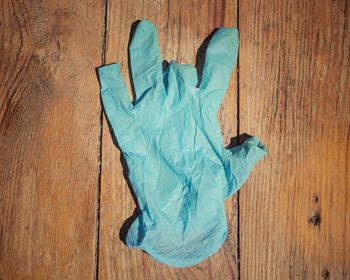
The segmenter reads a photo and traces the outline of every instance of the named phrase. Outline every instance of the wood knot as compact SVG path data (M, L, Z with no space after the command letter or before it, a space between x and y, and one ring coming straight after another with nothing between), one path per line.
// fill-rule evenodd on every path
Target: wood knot
M319 212L314 210L311 214L309 218L309 223L313 224L315 226L319 226L321 221L321 217Z
M323 268L321 272L322 279L327 280L329 277L330 273L327 269Z

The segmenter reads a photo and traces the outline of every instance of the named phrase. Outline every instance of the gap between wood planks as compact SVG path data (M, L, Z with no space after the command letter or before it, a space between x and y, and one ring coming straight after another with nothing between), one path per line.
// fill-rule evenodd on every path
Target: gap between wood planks
M99 167L98 182L97 186L96 205L96 221L95 234L96 238L95 243L95 273L94 278L97 280L99 276L99 256L100 222L100 211L101 191L101 187L102 165L102 153L103 123L103 111L100 105L100 129L99 134L100 132L99 139L100 143L98 159ZM101 65L105 64L106 60L106 56L107 24L107 9L108 5L107 0L102 0L102 30L101 39L102 43L101 54Z
M240 133L240 83L239 85L240 79L240 71L239 73L240 65L240 52L238 51L236 71L237 72L236 79L236 83L237 83L236 87L237 97L236 107L237 113L236 111L237 125L237 132L236 132L238 140L238 145L241 144ZM236 232L237 238L237 261L238 279L240 279L240 226L240 192L238 189L237 196L237 234ZM237 16L236 14L237 22L237 27L238 31L240 31L239 20L240 20L239 13L240 9L239 0L237 0L236 4L237 6Z

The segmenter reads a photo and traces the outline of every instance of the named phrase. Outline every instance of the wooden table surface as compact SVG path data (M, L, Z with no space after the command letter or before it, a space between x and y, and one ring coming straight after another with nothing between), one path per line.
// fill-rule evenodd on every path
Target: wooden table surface
M270 0L254 1L250 0L190 1L162 0L28 1L2 0L0 8L0 279L304 279L350 279L350 2L346 0L296 0L292 1ZM120 230L125 220L133 214L135 204L123 174L119 151L114 145L101 106L95 68L105 63L120 62L124 77L128 80L127 46L132 22L146 18L158 26L162 58L188 64L195 64L197 49L215 27L238 27L240 31L239 62L231 78L230 86L219 114L224 140L227 145L231 138L244 133L258 136L268 148L268 155L257 165L241 190L226 202L229 228L228 238L218 253L192 268L177 269L158 263L141 251L127 248L120 239Z

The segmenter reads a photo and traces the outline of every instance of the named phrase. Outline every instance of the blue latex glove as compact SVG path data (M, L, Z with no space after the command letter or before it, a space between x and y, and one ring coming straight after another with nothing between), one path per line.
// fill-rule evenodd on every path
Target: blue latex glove
M129 178L135 192L141 212L129 229L126 239L127 246L141 248L159 261L177 267L191 266L203 260L217 251L225 240L228 231L224 206L224 200L238 190L247 178L253 167L267 152L264 147L254 135L241 145L229 150L224 148L223 140L217 118L217 112L222 101L237 57L238 47L238 30L231 28L221 28L213 36L207 49L201 84L197 87L197 71L192 65L181 65L172 61L163 74L156 27L145 19L138 24L130 45L130 55L132 74L136 96L134 105L130 101L119 64L106 65L98 69L101 86L101 93L105 112L125 158L129 169Z

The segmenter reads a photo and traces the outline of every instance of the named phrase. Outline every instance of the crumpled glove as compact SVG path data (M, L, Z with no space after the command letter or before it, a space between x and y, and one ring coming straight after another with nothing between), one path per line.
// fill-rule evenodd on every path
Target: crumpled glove
M220 248L227 236L228 231L224 205L224 200L237 191L247 178L253 167L266 153L264 145L254 136L232 149L225 149L217 117L217 113L224 96L237 57L238 47L238 30L231 28L219 28L211 39L206 52L202 80L198 87L197 70L191 65L182 65L172 61L163 73L157 32L155 26L147 20L143 20L137 26L130 45L130 58L133 82L136 95L133 103L131 103L118 63L100 67L98 71L100 80L102 100L106 116L128 165L130 181L137 197L137 201L141 212L130 227L126 237L127 246L136 247L145 251L158 261L177 267L191 266L198 263L214 253Z

